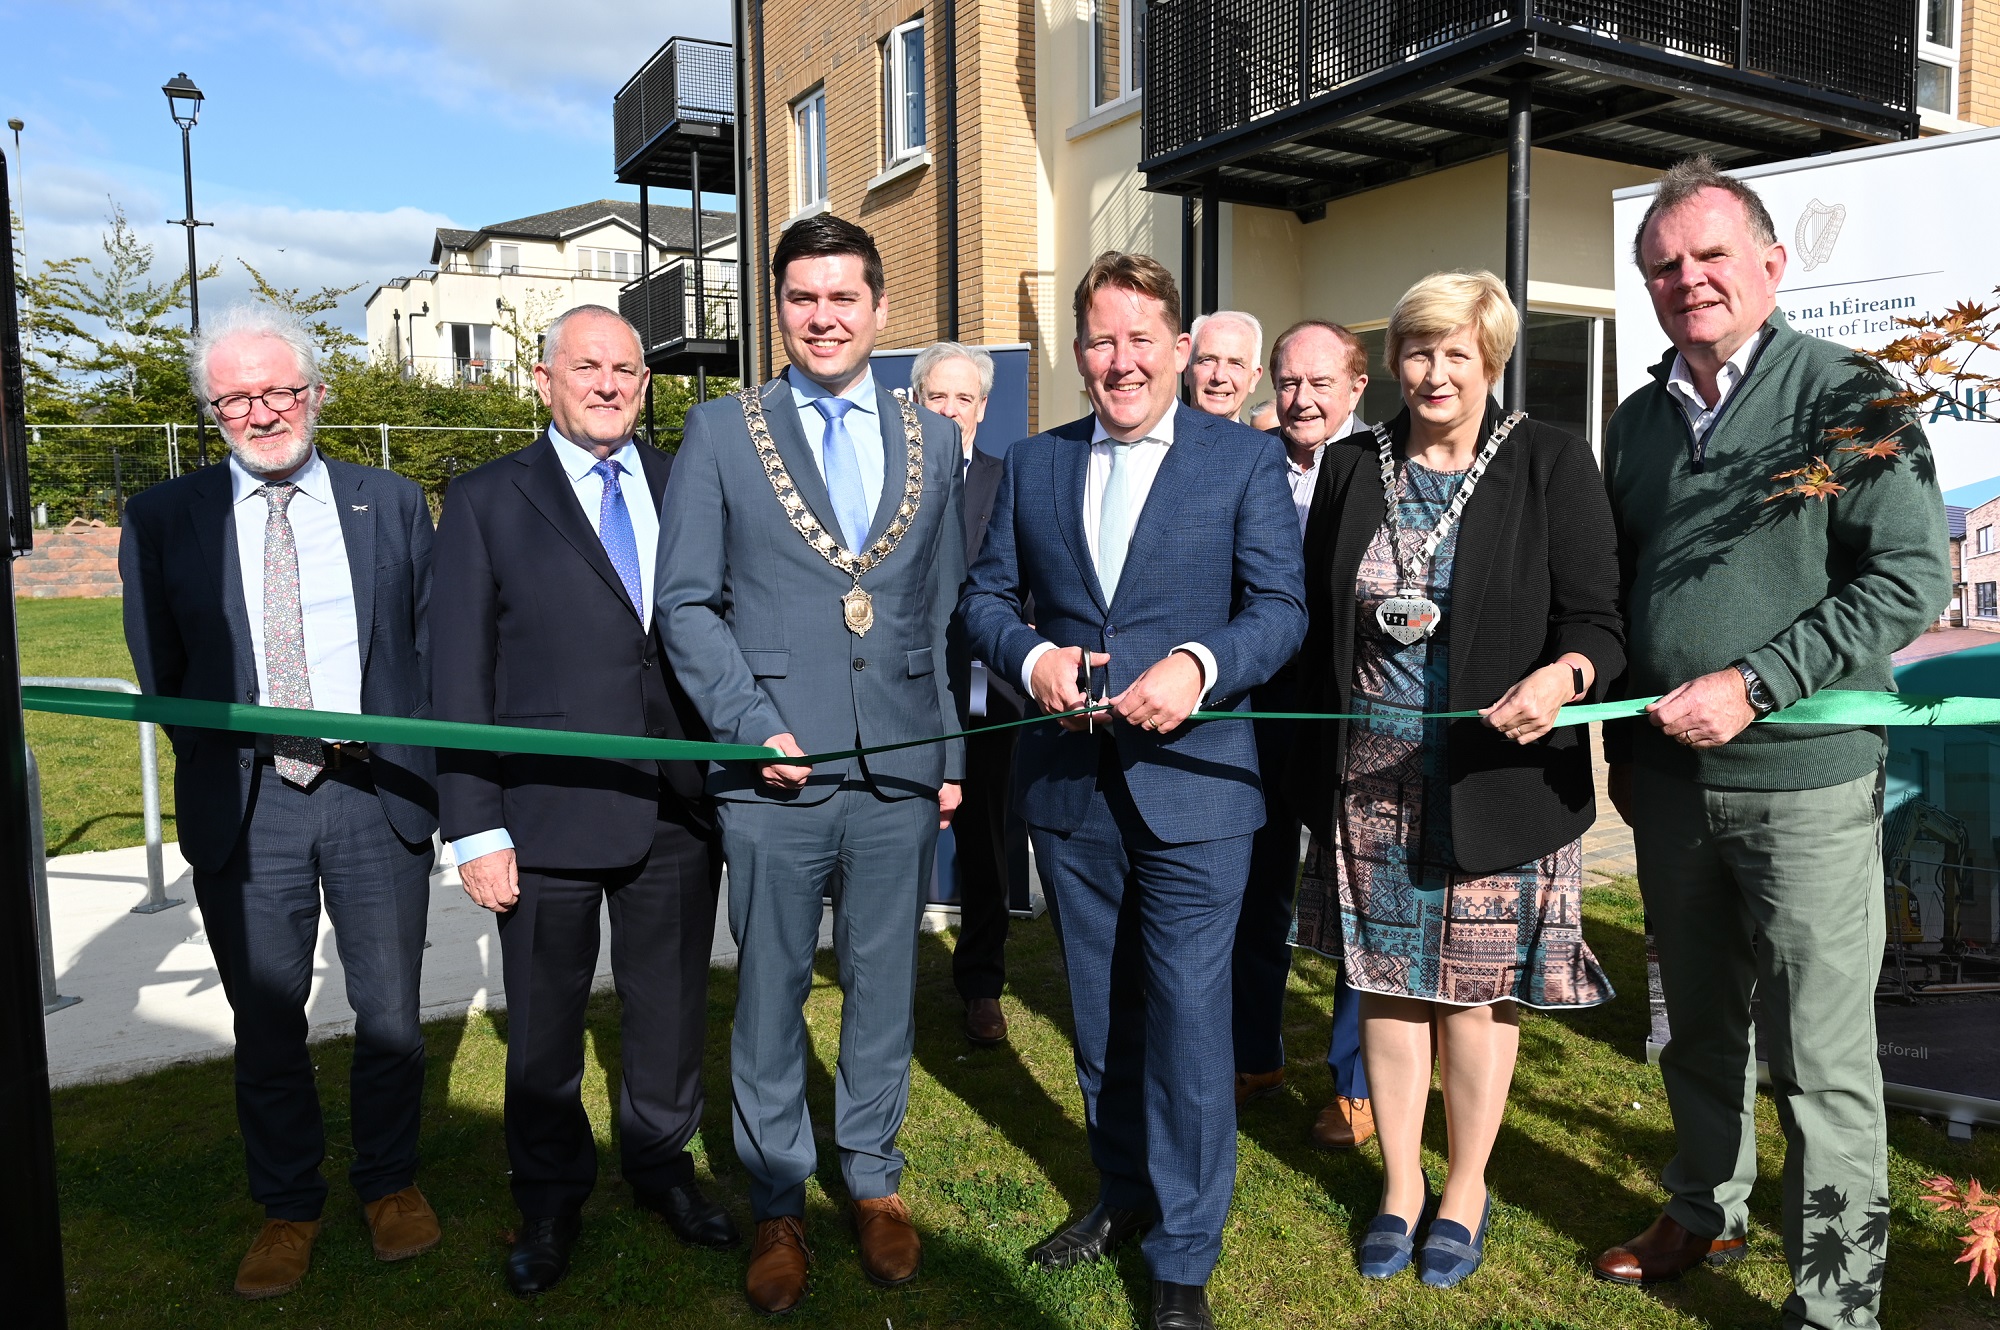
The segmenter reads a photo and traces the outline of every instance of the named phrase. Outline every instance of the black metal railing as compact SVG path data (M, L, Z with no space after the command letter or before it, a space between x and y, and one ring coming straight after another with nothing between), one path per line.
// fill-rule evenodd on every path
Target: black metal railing
M739 288L735 261L710 259L704 263L699 297L694 287L693 260L675 259L652 274L649 280L632 282L620 290L619 311L639 329L647 352L695 341L728 342L738 339Z
M1914 105L1914 28L1907 0L1555 0L1148 0L1144 156L1152 160L1366 78L1508 29L1532 28L1556 42L1566 35L1673 55L1907 113Z
M735 112L735 77L732 47L725 43L676 36L665 43L614 96L614 158L621 166L647 147L660 132L676 122L686 124L733 125Z

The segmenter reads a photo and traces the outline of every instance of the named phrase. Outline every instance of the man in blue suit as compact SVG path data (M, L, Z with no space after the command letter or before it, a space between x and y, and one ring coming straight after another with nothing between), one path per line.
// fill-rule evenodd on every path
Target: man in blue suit
M1173 278L1151 257L1107 252L1092 264L1075 292L1076 356L1094 415L1011 446L984 546L958 610L974 654L1024 686L1047 712L1069 712L1085 702L1080 669L1103 681L1110 715L1029 728L1018 742L1017 787L1059 930L1072 992L1077 1071L1101 1193L1092 1211L1030 1252L1030 1261L1055 1269L1103 1256L1144 1232L1155 1330L1210 1330L1205 1287L1218 1256L1236 1168L1229 990L1233 939L1256 830L1265 818L1253 733L1247 723L1184 724L1198 706L1235 710L1298 651L1305 631L1301 547L1279 443L1268 435L1176 405L1176 385L1190 355ZM1034 626L1021 613L1032 596Z
M266 1221L237 1270L235 1292L251 1300L289 1293L306 1275L329 1187L321 1172L326 1140L307 1033L306 1005L315 967L322 904L331 918L357 1028L351 1076L352 1184L360 1197L378 1259L402 1260L438 1244L439 1221L415 1184L425 1061L418 998L437 812L434 749L172 727L179 829L207 936L234 1018L237 1111L253 1197ZM161 696L400 717L428 712L433 525L419 486L388 472L321 456L312 434L326 392L307 333L264 307L240 306L213 320L190 350L191 379L229 445L229 459L144 491L127 505L120 547L126 640L144 692Z
M864 229L828 214L792 224L772 253L771 276L789 369L774 381L691 411L663 512L657 596L667 655L718 742L771 746L793 757L932 738L953 731L956 708L947 680L946 633L964 572L961 456L954 424L873 381L868 356L889 315L880 256ZM809 1043L804 1018L825 894L835 899L834 946L843 998L833 1131L865 1274L881 1286L905 1283L918 1273L922 1245L898 1192L905 1158L895 1143L909 1095L918 927L939 829L959 804L964 745L955 741L817 763L716 767L708 779L718 807L739 976L731 1059L736 1150L749 1176L756 1231L745 1287L750 1303L764 1313L790 1312L806 1294L805 1185L819 1165L806 1099Z

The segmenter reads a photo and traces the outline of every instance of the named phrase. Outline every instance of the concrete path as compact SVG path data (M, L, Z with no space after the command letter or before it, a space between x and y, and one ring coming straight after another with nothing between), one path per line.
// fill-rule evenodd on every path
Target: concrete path
M83 1000L47 1017L46 1028L53 1085L126 1079L173 1063L223 1056L233 1047L232 1017L204 934L186 862L172 843L165 847L168 894L187 903L149 916L129 913L145 896L145 847L59 856L49 861L52 930L60 994ZM504 1005L498 939L493 917L464 896L455 869L444 866L433 875L421 1001L425 1020ZM328 920L323 914L308 1010L311 1038L324 1039L352 1032L354 1015L345 998L344 977ZM714 964L733 965L737 955L726 925L726 883L711 955ZM601 988L610 984L608 922L603 924L596 983ZM831 913L822 923L821 947L831 946Z

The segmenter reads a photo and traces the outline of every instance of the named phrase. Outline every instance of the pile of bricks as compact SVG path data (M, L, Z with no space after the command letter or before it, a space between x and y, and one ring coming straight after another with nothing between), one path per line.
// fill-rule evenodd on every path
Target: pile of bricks
M79 518L60 530L37 531L32 552L13 563L15 596L24 597L116 597L123 594L117 563L120 530L97 521L85 522Z

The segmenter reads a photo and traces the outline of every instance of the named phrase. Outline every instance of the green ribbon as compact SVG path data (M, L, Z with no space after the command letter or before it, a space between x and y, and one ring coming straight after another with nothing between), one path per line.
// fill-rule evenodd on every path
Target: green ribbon
M225 731L302 736L329 740L542 755L635 759L769 762L786 755L766 746L542 729L307 710L59 687L23 686L24 710ZM1849 726L1975 726L2000 724L2000 698L1935 696L1826 689L1764 719L1762 723ZM789 759L803 766L905 749L1108 710L1101 704L1055 716L1039 715L944 735ZM1562 726L1634 717L1657 698L1645 698L1561 707L1555 723ZM1359 713L1197 711L1191 721L1248 720L1336 721L1366 719ZM1477 711L1426 713L1426 719L1470 719Z

